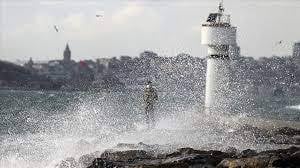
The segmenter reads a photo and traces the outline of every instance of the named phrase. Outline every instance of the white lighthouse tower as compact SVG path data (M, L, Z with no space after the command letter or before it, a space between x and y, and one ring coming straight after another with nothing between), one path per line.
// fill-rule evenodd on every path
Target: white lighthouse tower
M236 42L236 27L233 27L230 22L230 15L224 14L224 9L222 1L219 5L219 9L217 13L210 13L205 23L202 24L201 35L201 40L202 44L208 46L207 67L206 75L205 106L205 111L212 112L224 111L228 110L229 104L228 104L230 97L230 71L229 67L231 59L230 48L234 48L239 49Z

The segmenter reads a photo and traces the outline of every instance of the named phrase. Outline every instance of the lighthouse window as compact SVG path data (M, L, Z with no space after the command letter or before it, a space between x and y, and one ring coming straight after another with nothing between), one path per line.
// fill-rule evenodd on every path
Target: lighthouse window
M208 19L207 17L207 22L215 22L218 15L217 13L213 13L209 14Z

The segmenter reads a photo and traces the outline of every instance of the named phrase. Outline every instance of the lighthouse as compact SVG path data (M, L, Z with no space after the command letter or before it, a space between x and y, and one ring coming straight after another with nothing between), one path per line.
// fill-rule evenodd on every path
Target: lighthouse
M236 27L232 26L230 22L230 15L225 15L224 10L223 3L221 2L218 8L218 12L214 13L210 13L205 23L202 24L201 33L201 44L208 46L207 66L206 75L205 98L205 112L221 112L229 110L231 96L230 95L230 63L233 58L230 56L235 55L236 58L236 53L233 54L229 52L233 49L239 50L236 41Z

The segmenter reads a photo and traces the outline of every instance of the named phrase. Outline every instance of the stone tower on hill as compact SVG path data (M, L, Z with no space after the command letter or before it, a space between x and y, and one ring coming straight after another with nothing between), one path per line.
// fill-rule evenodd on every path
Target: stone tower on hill
M66 62L66 63L71 61L71 52L68 44L67 42L66 48L65 48L63 56L64 56L63 61Z

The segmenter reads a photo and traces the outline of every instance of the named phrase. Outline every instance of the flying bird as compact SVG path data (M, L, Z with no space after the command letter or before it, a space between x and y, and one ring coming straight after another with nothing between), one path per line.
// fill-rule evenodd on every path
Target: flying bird
M54 28L56 32L59 32L58 27L55 25L54 24Z
M97 14L96 17L103 17L103 15L101 15Z
M276 43L277 45L281 45L283 42L283 40L281 40Z

